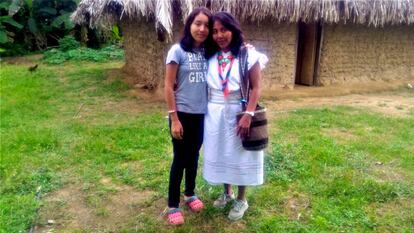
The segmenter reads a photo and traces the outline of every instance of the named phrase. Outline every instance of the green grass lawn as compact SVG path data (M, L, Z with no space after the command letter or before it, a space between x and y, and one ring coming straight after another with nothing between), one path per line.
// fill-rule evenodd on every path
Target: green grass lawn
M314 232L414 232L414 114L403 117L390 117L363 109L344 106L313 109L299 109L285 113L274 113L270 122L271 142L265 161L265 184L261 187L249 189L248 196L250 207L243 220L235 223L226 220L227 209L219 210L212 208L212 202L221 191L221 187L210 186L199 176L197 182L198 194L206 203L206 209L198 215L185 212L186 224L179 227L167 227L160 215L166 204L169 167L172 153L164 105L160 102L131 97L129 87L122 82L120 75L108 78L105 71L122 67L122 62L95 63L83 62L70 62L57 66L41 64L35 72L29 72L26 65L11 65L2 63L0 71L1 104L0 232L26 232L34 224L43 229L53 228L57 232ZM51 218L56 222L50 226L45 223ZM35 195L40 186L40 201Z

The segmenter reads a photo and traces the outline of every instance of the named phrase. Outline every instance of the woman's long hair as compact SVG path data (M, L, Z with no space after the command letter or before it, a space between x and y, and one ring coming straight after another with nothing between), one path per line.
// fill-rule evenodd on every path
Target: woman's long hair
M194 39L191 34L191 26L196 17L197 16L201 13L207 16L209 20L209 31L208 36L205 42L204 41L204 46L211 43L206 41L211 41L211 33L212 15L210 10L204 7L198 7L193 10L186 19L185 22L183 33L182 37L180 41L180 45L184 51L189 52L193 52L193 49Z
M232 32L232 40L229 46L231 51L233 55L237 56L239 52L240 48L244 43L244 37L240 24L237 19L234 18L234 16L227 12L221 11L213 15L212 20L212 24L211 29L212 27L213 29L214 22L218 21L227 29ZM216 47L215 46L216 51L215 52L219 49L218 44L214 43ZM212 28L211 30L211 34L213 33Z

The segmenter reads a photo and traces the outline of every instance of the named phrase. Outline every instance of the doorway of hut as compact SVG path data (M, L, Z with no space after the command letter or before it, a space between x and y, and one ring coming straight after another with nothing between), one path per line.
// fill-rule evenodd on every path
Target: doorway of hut
M308 23L300 22L298 23L297 44L297 57L296 66L295 85L301 85L312 86L318 84L317 77L321 44L322 28L322 24L317 22Z

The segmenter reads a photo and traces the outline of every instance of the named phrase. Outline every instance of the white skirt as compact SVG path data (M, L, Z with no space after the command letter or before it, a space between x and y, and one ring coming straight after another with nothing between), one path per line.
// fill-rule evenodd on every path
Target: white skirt
M237 129L236 114L241 111L241 107L240 103L236 102L213 101L209 100L207 113L205 117L204 140L204 152L203 175L204 179L209 183L214 185L221 184L228 184L245 186L252 185L259 185L263 184L263 151L247 151L242 146L240 137L237 134Z

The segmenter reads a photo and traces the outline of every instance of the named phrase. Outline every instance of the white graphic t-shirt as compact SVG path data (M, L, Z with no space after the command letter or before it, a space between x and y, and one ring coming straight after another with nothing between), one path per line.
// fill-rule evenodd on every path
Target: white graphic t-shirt
M166 64L174 62L178 65L177 78L176 80L177 88L175 92L177 111L189 113L200 114L206 113L207 107L207 85L206 81L207 71L207 61L204 56L204 49L194 49L193 52L187 52L183 50L179 44L174 44L167 54Z

